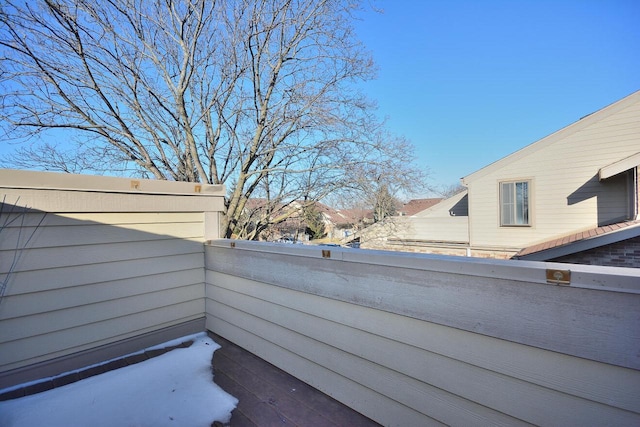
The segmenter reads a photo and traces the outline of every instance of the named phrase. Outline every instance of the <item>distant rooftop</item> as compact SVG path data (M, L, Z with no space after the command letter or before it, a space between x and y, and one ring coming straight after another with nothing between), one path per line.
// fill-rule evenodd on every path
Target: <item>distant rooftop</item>
M424 199L415 199L411 200L403 205L400 211L403 216L410 216L414 215L431 207L437 204L443 200L443 198L428 198Z

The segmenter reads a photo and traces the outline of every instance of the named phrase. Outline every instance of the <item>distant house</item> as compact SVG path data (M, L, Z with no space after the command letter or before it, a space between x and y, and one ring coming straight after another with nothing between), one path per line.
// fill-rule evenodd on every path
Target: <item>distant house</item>
M373 211L369 209L361 209L357 208L337 210L320 203L316 203L317 208L323 216L325 224L325 230L329 238L334 239L342 239L351 236L360 229L372 223L373 223Z
M467 188L467 195L458 195L400 222L402 226L385 236L383 247L455 254L460 255L464 246L467 255L488 257L548 260L572 256L572 262L579 262L579 252L590 251L591 255L583 257L582 262L594 264L593 251L604 245L624 246L627 260L610 263L602 258L594 262L615 265L640 266L640 250L638 239L638 167L640 163L640 95L639 91L463 178L462 182ZM464 221L467 228L467 238L460 230Z
M456 255L467 255L469 245L467 193L465 190L447 199L420 199L430 201L427 208L418 211L407 209L398 216L375 224L359 232L355 237L360 238L362 248L382 249ZM419 204L410 202L405 206L410 205L414 207Z
M248 199L244 212L250 223L262 219L267 215L271 216L272 220L280 218L278 222L259 234L258 239L263 240L276 241L280 240L295 241L307 241L309 236L305 234L307 226L303 214L305 203L301 201L294 201L288 204L278 204L271 206L265 199L257 198ZM373 214L371 210L359 209L337 210L319 202L313 202L314 207L321 216L327 237L337 239L351 235L357 230L373 222Z

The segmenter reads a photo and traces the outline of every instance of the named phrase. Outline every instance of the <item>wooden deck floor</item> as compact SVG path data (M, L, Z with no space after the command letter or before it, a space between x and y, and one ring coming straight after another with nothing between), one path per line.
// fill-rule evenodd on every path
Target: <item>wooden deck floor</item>
M351 426L355 427L378 426L378 424L328 396L238 346L215 334L209 334L222 348L215 351L213 359L214 381L227 392L239 399L239 403L232 415L230 427L299 426L309 427L324 426Z

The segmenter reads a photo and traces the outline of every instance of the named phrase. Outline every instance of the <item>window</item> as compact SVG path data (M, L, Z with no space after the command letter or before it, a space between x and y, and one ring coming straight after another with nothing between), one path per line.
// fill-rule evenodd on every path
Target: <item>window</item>
M529 193L530 183L527 181L519 182L504 182L500 183L501 224L501 226L530 226L529 203L530 198Z

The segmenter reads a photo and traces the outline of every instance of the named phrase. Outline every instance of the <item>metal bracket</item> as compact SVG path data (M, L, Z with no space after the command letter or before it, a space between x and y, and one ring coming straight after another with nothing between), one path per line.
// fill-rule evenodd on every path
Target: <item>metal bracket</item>
M571 271L567 270L547 269L546 272L546 278L548 283L553 283L559 285L566 286L570 286L571 276Z

